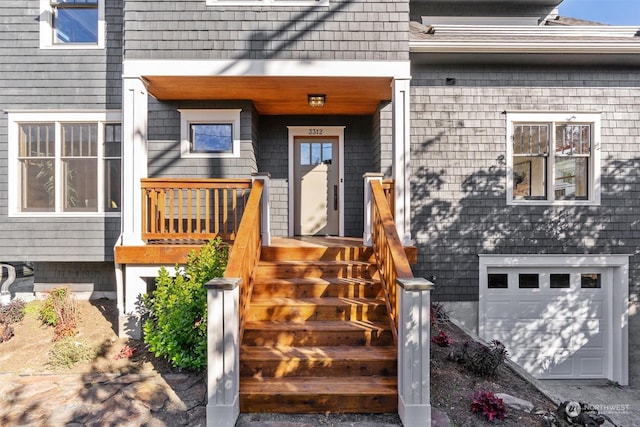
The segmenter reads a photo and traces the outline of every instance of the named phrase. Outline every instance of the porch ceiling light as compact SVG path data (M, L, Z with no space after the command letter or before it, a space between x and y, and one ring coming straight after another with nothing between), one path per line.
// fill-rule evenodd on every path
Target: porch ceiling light
M313 108L320 107L324 107L326 96L325 94L308 94L308 105Z

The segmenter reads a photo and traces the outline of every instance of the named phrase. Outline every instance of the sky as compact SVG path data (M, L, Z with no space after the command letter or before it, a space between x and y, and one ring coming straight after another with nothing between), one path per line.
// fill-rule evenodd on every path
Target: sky
M559 11L560 15L570 17L584 19L612 25L635 26L640 26L640 0L565 0L560 4Z

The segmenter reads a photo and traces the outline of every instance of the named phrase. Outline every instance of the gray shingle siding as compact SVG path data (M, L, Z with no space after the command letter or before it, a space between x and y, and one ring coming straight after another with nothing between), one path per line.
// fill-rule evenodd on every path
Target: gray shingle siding
M207 7L204 0L172 2L126 1L125 14L125 59L219 59L242 60L271 59L310 60L408 60L408 1L384 0L359 0L331 1L329 7L283 7L269 6L257 7L239 6Z
M120 109L121 102L122 46L122 18L123 0L108 0L105 11L107 25L106 48L98 50L40 49L40 32L39 26L40 4L39 0L17 1L3 1L0 5L0 58L0 108L7 110L45 109L54 111L64 109ZM22 259L36 261L113 261L113 245L120 232L120 218L24 218L8 217L8 151L7 114L0 114L0 239L0 259Z
M148 130L148 177L197 178L211 177L230 178L249 178L257 169L254 138L255 110L251 102L243 101L159 102L149 98ZM241 109L240 118L240 126L241 154L239 158L181 158L180 145L180 114L177 109Z
M260 172L269 172L272 178L271 211L272 236L286 236L288 232L288 167L286 159L288 158L288 126L345 126L344 162L345 170L344 230L346 236L362 236L363 228L363 183L362 174L376 170L373 151L375 146L372 136L373 116L337 116L333 117L297 116L262 116L260 123L260 147L259 168Z
M63 285L79 283L88 283L93 284L93 291L97 292L104 291L114 291L115 271L113 264L106 262L102 263L98 262L75 262L71 265L63 263L38 262L34 264L34 283L47 284Z
M437 276L435 298L450 301L473 301L478 299L478 253L523 254L580 254L585 253L634 254L630 261L631 295L640 292L640 256L636 254L640 243L640 232L637 226L640 216L640 140L638 128L640 113L640 73L630 68L501 67L472 65L422 67L413 69L411 109L412 129L411 151L412 179L412 232L419 248L418 276ZM506 206L506 111L520 111L602 112L601 183L601 204L597 206ZM445 86L446 77L456 78L456 86Z

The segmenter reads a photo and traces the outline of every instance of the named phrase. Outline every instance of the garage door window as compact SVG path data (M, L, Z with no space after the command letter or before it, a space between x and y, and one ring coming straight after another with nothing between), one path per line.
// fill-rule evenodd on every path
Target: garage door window
M532 289L539 288L539 278L538 274L519 274L519 289Z
M601 274L581 274L581 288L586 289L597 289L601 288Z
M550 274L550 289L561 289L570 288L570 274Z
M508 274L488 274L488 289L508 289Z

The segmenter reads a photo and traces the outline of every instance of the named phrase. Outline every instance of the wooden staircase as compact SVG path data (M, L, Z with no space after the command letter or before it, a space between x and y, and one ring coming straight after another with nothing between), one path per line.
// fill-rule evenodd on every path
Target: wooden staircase
M339 413L384 413L397 411L397 352L372 250L361 246L338 247L264 247L254 280L240 352L240 411L247 412L318 413L332 412Z

